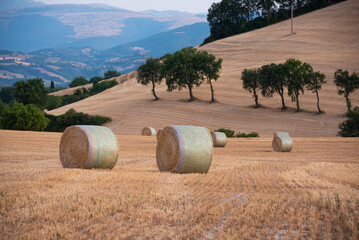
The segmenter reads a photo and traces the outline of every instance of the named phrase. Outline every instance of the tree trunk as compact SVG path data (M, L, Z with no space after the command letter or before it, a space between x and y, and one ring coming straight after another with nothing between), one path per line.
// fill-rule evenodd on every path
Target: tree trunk
M211 91L211 101L212 103L215 102L214 96L214 92L212 82L213 81L209 80Z
M350 97L346 95L345 98L346 98L346 102L348 111L352 110L351 109L351 103L349 98Z
M258 108L259 107L258 100L258 94L257 96L256 92L254 88L253 93L255 100L255 108Z
M155 83L156 82L152 81L152 92L154 96L156 101L159 100L159 99L156 94L155 91Z
M299 93L295 93L296 97L297 108L297 112L301 111L300 110L299 103Z
M319 95L317 90L316 92L317 100L317 104L318 112L321 113L321 110L319 104Z
M188 85L190 97L190 101L193 101L194 99L192 92L192 86Z
M291 34L295 33L294 32L293 27L293 12L294 10L293 1L291 1Z
M284 95L283 91L280 91L278 92L281 97L282 103L282 110L285 110L286 108L284 97Z

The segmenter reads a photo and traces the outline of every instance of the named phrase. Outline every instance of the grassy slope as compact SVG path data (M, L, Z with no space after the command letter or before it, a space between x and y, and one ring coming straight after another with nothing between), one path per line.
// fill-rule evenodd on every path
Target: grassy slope
M50 112L58 115L71 108L91 114L98 114L110 116L114 121L108 126L118 134L139 134L142 128L146 126L153 126L158 129L170 124L202 125L211 129L226 127L241 131L257 131L263 136L271 136L276 131L288 131L294 136L336 136L338 123L342 121L346 110L344 97L337 95L336 88L333 83L333 74L337 68L343 68L351 71L359 69L359 27L359 1L349 0L333 6L295 18L295 35L289 35L291 22L287 21L251 32L220 40L204 46L200 48L224 59L221 77L214 85L216 97L221 103L209 104L210 96L209 84L204 84L198 88L194 88L194 95L202 100L190 103L187 102L188 96L186 89L180 92L168 93L164 84L157 88L158 96L163 99L154 103L150 90L150 86L144 87L137 84L134 77L121 84L98 95ZM321 108L327 113L322 115L316 115L316 96L307 91L300 99L301 106L305 111L296 114L291 108L288 112L280 112L281 105L279 96L269 99L259 98L260 103L267 108L254 110L251 106L255 103L249 93L243 90L240 78L242 69L256 67L273 62L279 63L284 61L288 58L296 58L311 63L315 70L323 71L329 80L320 93L321 101ZM359 105L359 91L351 96L353 105ZM296 108L288 96L285 101L289 107Z

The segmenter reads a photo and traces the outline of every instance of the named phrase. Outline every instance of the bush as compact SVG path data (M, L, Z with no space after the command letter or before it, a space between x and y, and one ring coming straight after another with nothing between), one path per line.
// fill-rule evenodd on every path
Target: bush
M235 131L228 129L222 128L218 128L220 129L215 130L215 132L221 132L225 133L227 137L231 138L234 137Z
M344 137L359 137L359 107L355 107L352 111L348 111L346 114L346 117L349 118L338 125L340 126L338 126L340 130L338 133L339 136Z
M118 83L116 80L112 80L110 81L103 81L99 83L94 82L93 86L90 91L91 95L94 95L106 90L106 89L111 88L119 84Z
M238 132L236 135L237 138L247 138L256 137L260 137L260 135L256 132L251 132L247 134L243 132L243 133Z
M62 103L62 98L59 96L48 95L47 98L47 105L46 109L49 110L50 110L60 107Z
M16 101L25 104L23 105L33 104L42 109L46 108L47 93L46 89L45 89L43 80L40 78L36 78L32 79L29 79L25 81L23 80L19 81L14 84L14 94Z
M89 83L89 82L85 77L82 76L74 78L70 84L69 83L69 87L73 87L85 85Z
M62 132L68 127L74 125L97 125L101 126L106 123L108 123L112 121L112 119L108 117L101 116L95 115L97 116L93 116L83 113L79 113L74 110L75 109L70 109L64 114L57 116L47 114L46 117L50 119L50 123L45 130L46 131L57 132Z
M14 94L15 88L13 87L4 87L0 88L0 100L5 103L8 104L12 102L15 98Z
M4 109L1 114L0 121L0 125L3 129L16 130L21 130L40 131L44 130L48 126L49 119L45 117L43 112L34 105L32 104L25 105L21 103L13 103Z

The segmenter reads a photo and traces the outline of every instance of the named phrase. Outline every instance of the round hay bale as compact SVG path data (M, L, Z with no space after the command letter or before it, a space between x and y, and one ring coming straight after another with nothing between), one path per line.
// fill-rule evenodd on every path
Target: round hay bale
M227 137L226 137L225 133L221 132L216 132L212 131L211 134L213 141L213 146L216 147L225 147L226 145L226 141Z
M143 136L156 136L156 130L154 128L150 127L146 127L142 129L141 134Z
M60 158L63 168L81 168L88 169L95 168L112 169L116 164L118 157L118 146L116 138L112 131L107 127L83 125L76 125L67 128L62 135L60 143Z
M207 128L191 126L167 126L162 130L157 142L156 155L157 166L161 172L166 171L181 173L207 173L210 167L212 160L212 155L213 145L210 133Z
M157 141L159 137L162 130L163 129L158 129L156 134L157 138Z
M274 135L274 137L272 143L273 150L277 152L289 152L292 150L293 146L293 142L291 138L288 133L282 132L276 132Z

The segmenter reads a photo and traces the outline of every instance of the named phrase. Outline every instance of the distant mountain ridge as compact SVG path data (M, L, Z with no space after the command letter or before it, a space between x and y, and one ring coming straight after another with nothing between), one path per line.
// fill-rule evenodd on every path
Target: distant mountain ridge
M30 2L35 5L26 8L22 8L7 10L0 10L0 49L14 51L29 52L41 49L48 48L89 47L102 50L108 49L123 44L143 39L152 35L180 27L206 21L206 17L193 14L174 11L163 11L163 12L151 10L147 12L136 12L100 4L90 4L86 5L76 4L37 5L32 1Z
M30 0L1 0L0 3L0 9L8 9L25 8L34 6L45 5L44 3Z
M77 48L64 48L60 49L48 48L26 53L7 51L0 51L0 86L8 86L19 80L37 77L43 78L48 86L50 81L54 81L57 86L66 86L75 76L84 76L88 78L96 76L102 76L105 71L115 69L124 74L133 71L150 56L155 57L159 57L169 52L173 52L179 50L184 47L199 45L209 34L209 27L208 23L198 23L182 27L165 32L156 34L147 38L129 43L123 44L107 50L97 50L89 47Z

